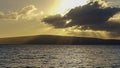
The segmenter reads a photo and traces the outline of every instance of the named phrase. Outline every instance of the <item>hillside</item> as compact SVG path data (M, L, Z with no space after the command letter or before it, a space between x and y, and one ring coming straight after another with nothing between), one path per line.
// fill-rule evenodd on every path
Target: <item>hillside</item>
M42 44L40 45L44 44L48 45L46 44L57 45L55 44L60 45L119 45L120 44L120 40L114 40L110 39L108 40L95 38L91 38L79 37L75 37L65 36L61 36L47 35L40 35L36 36L32 36L20 37L6 38L0 38L0 44Z

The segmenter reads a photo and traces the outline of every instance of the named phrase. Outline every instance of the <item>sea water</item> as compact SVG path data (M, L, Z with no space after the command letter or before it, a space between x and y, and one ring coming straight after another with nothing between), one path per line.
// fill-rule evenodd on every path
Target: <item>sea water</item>
M0 68L120 68L120 46L108 45L107 46L103 45L0 45Z

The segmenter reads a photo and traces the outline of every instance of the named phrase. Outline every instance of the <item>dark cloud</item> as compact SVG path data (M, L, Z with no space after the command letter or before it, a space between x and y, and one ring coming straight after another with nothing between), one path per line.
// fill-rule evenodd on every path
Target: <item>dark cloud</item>
M67 20L63 18L65 17L63 17L59 14L52 16L48 16L48 17L43 19L43 21L49 24L54 26L56 28L64 28L65 22Z
M101 31L105 31L115 33L120 33L119 28L120 30L120 24L119 22L109 21L109 19L119 12L120 12L120 8L114 7L108 7L106 4L106 2L100 0L96 0L96 1L89 2L89 3L83 6L80 6L70 10L67 14L62 17L63 16L58 15L52 16L48 16L48 17L43 19L43 21L47 23L48 24L52 25L57 28L63 28L75 26L78 26L80 30L88 30ZM71 19L72 21L70 23L66 24L66 21ZM79 27L80 25L81 27L81 28Z

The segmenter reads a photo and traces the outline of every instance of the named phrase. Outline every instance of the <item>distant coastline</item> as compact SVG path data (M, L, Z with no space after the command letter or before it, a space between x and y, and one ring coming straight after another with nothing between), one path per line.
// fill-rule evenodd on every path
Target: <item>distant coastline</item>
M120 44L120 40L118 40L108 39L110 40L106 39L93 38L83 37L77 37L65 36L61 36L47 35L39 35L37 36L32 36L20 37L6 38L0 38L0 44L38 44L43 45L41 44L48 45L119 45Z

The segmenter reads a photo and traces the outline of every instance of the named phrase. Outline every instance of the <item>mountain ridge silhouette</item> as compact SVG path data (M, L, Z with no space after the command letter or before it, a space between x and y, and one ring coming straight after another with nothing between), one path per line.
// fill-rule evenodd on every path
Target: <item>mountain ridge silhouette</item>
M103 39L95 38L83 37L79 37L65 36L50 35L38 35L34 36L29 36L15 37L4 38L0 38L0 44L38 44L43 45L41 44L48 45L119 45L120 44L120 40L108 39Z

